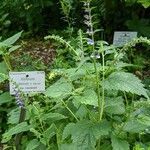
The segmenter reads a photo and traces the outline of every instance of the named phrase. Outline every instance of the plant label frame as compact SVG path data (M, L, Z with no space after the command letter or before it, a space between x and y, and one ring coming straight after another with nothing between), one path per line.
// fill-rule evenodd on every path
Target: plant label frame
M113 41L113 45L118 47L122 47L123 46L127 43L131 41L132 39L137 38L137 32L133 31L115 31L114 34Z
M9 72L9 87L10 93L11 95L15 95L15 90L20 91L26 94L35 93L41 93L45 92L45 72L43 71L30 71L26 72Z

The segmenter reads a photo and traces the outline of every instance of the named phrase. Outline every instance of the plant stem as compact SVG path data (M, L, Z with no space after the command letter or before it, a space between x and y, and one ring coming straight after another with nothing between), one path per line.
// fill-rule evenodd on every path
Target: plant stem
M79 120L78 119L72 111L63 100L61 100L63 104L66 108L72 115L76 120L78 123Z
M105 97L104 88L102 85L102 96L101 107L100 118L100 122L102 120L104 109ZM102 66L103 70L102 75L102 82L104 82L105 76L105 61L103 49L103 45L101 42L102 56Z
M93 60L95 72L96 74L96 83L97 89L98 103L98 107L99 117L98 121L100 121L100 120L101 116L100 118L101 114L101 106L100 91L100 78L99 71L97 69L96 63L96 59L94 58ZM89 21L91 24L91 33L92 31L91 37L94 43L95 43L94 40L94 31L92 23L92 19L91 10L89 6L88 5L88 9L91 11L89 11L89 15L90 21ZM95 44L92 45L93 53L95 50Z
M16 150L21 150L21 143L22 133L23 132L19 133L16 135L15 140ZM21 107L19 119L19 123L23 122L25 119L26 112L25 108Z
M98 107L99 117L98 121L102 120L100 119L101 117L101 105L100 92L100 84L99 73L97 69L96 62L95 58L94 60L93 58L95 72L96 74L96 83L97 89L98 103Z

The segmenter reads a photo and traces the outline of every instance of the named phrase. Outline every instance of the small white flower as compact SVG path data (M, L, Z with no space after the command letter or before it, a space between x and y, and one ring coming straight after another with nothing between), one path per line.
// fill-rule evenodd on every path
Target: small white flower
M85 17L88 21L90 18L90 16L88 15L84 15L84 19Z
M88 2L84 2L84 6L87 7L88 6L89 8L90 3Z
M91 26L92 25L91 22L86 20L86 21L83 22L88 26Z
M100 57L100 55L98 51L96 51L92 53L90 57L92 58L99 59Z
M93 31L92 31L88 29L87 28L87 32L86 33L91 36L93 33Z
M92 39L88 39L87 42L88 45L94 45L94 41Z

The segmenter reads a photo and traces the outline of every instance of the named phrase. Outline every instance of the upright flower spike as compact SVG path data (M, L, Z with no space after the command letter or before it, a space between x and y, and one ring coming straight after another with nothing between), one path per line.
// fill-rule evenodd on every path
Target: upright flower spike
M16 86L14 89L16 102L17 104L20 108L24 108L25 106L21 96L21 92L20 94L19 89L18 91Z
M84 23L87 27L87 29L86 34L92 38L90 38L88 39L87 42L88 45L94 45L94 34L92 22L91 10L90 5L90 1L86 1L85 3L84 1L84 9L85 13L84 18L85 18Z

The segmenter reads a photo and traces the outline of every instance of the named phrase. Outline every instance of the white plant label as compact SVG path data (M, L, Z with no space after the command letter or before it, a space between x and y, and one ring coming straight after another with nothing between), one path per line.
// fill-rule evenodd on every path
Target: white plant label
M45 91L45 72L43 71L30 71L28 72L9 72L9 77L10 81L9 85L10 89L10 94L13 95L15 94L14 88L15 89L17 86L18 90L19 90L25 93L41 93Z
M118 46L116 47L120 47L127 43L131 41L132 39L137 37L137 32L123 31L116 31L115 33L114 31L113 45Z

